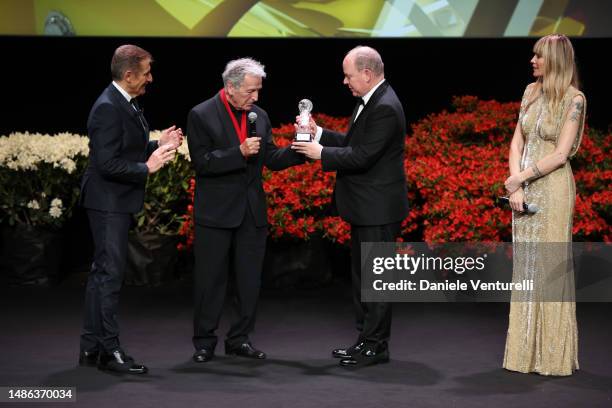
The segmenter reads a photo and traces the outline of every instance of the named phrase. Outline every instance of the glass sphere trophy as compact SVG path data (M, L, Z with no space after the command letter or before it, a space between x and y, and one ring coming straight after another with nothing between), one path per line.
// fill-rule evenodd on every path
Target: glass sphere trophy
M313 105L311 101L307 99L304 99L299 102L298 106L299 112L299 116L297 125L296 134L294 140L300 142L308 142L312 141L312 134L310 128L310 120L311 114L309 113L313 110Z

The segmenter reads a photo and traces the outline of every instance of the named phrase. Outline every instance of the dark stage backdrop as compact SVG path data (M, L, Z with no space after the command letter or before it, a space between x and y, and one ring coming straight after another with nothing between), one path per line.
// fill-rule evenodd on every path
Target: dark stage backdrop
M386 67L386 75L403 102L409 122L414 122L428 113L448 107L452 95L470 94L502 101L520 100L525 86L532 81L530 63L534 38L501 39L286 39L98 38L12 37L0 37L2 56L0 72L3 83L3 106L0 123L0 136L13 131L35 131L49 133L64 131L85 133L87 116L91 105L110 80L109 67L112 51L122 43L135 43L152 52L155 60L153 71L154 80L142 102L152 129L159 129L174 123L184 128L189 109L221 88L221 73L227 60L250 55L265 64L268 75L259 104L267 110L274 125L292 122L297 112L297 102L303 98L312 99L316 112L349 116L355 103L342 81L341 62L346 51L358 44L371 45L381 51ZM612 38L574 38L574 42L584 91L588 99L589 124L605 130L612 121L609 100L612 89L606 55L612 46Z

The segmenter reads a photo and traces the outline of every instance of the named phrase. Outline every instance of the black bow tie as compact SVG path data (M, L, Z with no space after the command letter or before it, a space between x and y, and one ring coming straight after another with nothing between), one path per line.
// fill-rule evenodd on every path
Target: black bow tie
M359 98L359 101L358 101L361 106L362 104L365 108L365 103L366 105L364 98Z

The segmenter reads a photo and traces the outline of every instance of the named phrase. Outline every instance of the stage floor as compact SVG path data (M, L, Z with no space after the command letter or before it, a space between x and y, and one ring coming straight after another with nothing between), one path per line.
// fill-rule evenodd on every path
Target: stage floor
M578 305L580 371L571 377L553 378L507 372L501 368L508 311L508 304L433 304L407 303L394 305L390 363L356 370L339 367L330 354L332 348L351 344L355 338L348 286L338 283L325 289L266 291L262 294L253 344L268 354L268 360L256 361L223 356L222 337L228 328L227 314L222 320L216 359L199 365L191 361L191 286L189 281L179 281L160 288L123 288L120 316L123 347L139 361L147 365L151 372L144 376L121 376L77 366L78 346L82 307L83 289L75 279L54 287L21 287L0 289L0 386L53 386L76 387L78 401L63 406L117 407L352 407L612 407L612 303ZM43 403L36 406L62 406L56 403ZM18 402L18 408L30 405Z

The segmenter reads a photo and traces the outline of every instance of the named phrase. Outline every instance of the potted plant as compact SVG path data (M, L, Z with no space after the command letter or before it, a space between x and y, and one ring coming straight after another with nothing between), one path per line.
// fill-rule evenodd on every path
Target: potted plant
M143 210L135 216L135 223L133 228L130 232L128 250L128 265L124 282L129 285L149 285L156 286L174 274L177 261L177 247L179 240L179 230L184 221L183 212L188 203L189 180L193 177L186 142L179 149L174 160L159 171L149 176L147 180ZM158 140L161 135L161 131L154 131L150 133L150 140Z
M62 243L61 234L62 228L70 217L79 195L79 183L86 164L89 150L87 137L66 133L53 136L40 134L14 133L0 138L0 222L2 226L2 252L1 265L10 284L46 283L51 278L57 278Z

